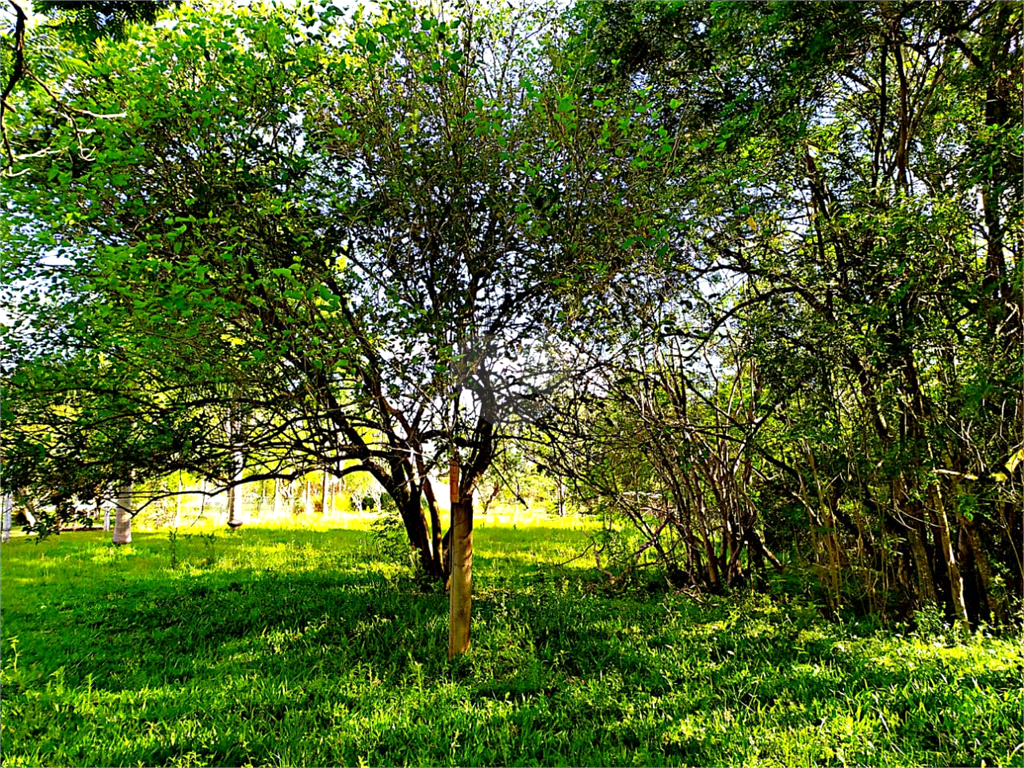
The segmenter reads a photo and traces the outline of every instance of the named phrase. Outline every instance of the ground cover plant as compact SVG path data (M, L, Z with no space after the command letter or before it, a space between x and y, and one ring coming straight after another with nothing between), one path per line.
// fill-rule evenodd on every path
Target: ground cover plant
M382 556L374 531L248 528L232 535L209 531L199 534L138 533L131 545L114 549L103 532L64 534L39 543L17 536L2 550L0 756L4 765L288 765L377 764L640 765L1018 765L1021 757L1022 659L1019 638L985 633L956 637L937 615L924 615L917 628L879 629L869 622L830 623L798 600L741 591L728 598L694 597L651 579L612 595L588 556L565 563L586 550L592 530L571 516L519 527L485 524L477 529L473 646L449 665L444 591L415 580L411 569Z

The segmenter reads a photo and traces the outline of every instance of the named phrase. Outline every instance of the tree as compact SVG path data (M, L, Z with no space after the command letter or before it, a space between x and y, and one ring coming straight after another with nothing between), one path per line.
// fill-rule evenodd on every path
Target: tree
M691 265L693 277L683 294L705 326L679 329L696 347L726 333L737 337L743 357L757 364L767 402L781 404L747 449L760 455L761 487L808 508L812 537L825 533L833 565L870 596L873 582L897 584L909 605L939 601L960 623L1005 615L1004 599L1020 599L1020 518L1005 511L1020 497L1020 365L1021 317L1021 260L1019 191L1004 182L1020 168L1019 12L1007 4L870 6L835 3L747 5L633 3L581 5L576 12L599 50L590 71L597 82L647 83L653 99L675 106L672 123L688 136L684 174L675 189L683 219L674 231L673 260ZM1002 594L996 572L1012 587Z
M115 546L130 544L132 540L131 524L134 513L133 492L133 484L130 479L119 490L116 500L115 523L112 541Z
M146 380L146 392L173 393L194 424L211 411L260 413L258 420L243 416L249 481L316 467L371 474L394 500L425 575L444 580L450 559L462 576L452 581L453 604L466 619L453 628L453 654L467 648L474 489L493 457L503 419L531 385L512 365L559 322L563 294L602 284L647 244L632 233L656 228L663 212L650 204L672 147L667 135L650 142L650 105L642 99L585 103L565 62L553 58L559 30L547 13L435 8L397 2L343 24L335 10L179 10L170 23L135 29L125 43L101 43L94 62L64 60L62 90L71 106L123 111L123 119L96 121L88 131L48 122L44 100L35 123L27 119L17 138L27 147L35 132L45 132L52 156L19 158L10 244L15 280L28 281L45 271L80 313L64 331L87 354L97 355L115 337L123 366ZM204 430L170 467L224 465L232 449ZM444 557L442 525L427 477L445 466L452 475L451 558ZM56 246L67 260L59 268L41 267L37 255ZM41 321L24 300L23 320L35 329Z
M12 497L10 493L4 493L2 499L2 526L0 526L0 537L4 543L10 541Z

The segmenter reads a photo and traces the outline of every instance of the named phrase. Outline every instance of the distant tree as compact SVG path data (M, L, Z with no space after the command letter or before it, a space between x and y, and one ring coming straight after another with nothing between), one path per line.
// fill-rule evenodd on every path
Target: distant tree
M10 536L12 519L12 498L10 493L4 493L2 497L2 524L0 524L0 538L4 542L9 542Z
M119 488L115 503L116 505L114 530L112 540L113 545L119 546L131 543L132 539L131 523L135 512L132 481L130 478Z

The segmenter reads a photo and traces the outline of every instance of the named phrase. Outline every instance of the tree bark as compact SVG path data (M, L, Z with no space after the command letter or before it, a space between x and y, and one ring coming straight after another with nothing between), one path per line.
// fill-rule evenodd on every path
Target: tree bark
M953 550L952 540L948 518L940 489L934 484L931 489L939 527L940 539L950 581L953 606L958 620L966 630L970 627L964 593L964 586L961 571Z
M438 506L431 481L424 471L423 493L426 498L430 519L431 550L437 577L443 579L447 576L444 565L444 557L442 549L442 541L441 526L438 511Z
M23 500L24 503L23 512L30 526L35 526L38 521L34 514L34 501L29 497L24 497Z
M968 543L981 583L990 612L991 620L1001 624L1006 624L1006 618L999 601L998 597L993 591L993 580L992 573L988 558L974 522L958 512L959 522L966 535Z
M924 601L933 605L938 603L938 597L922 534L917 525L911 524L908 529L908 533L915 567L918 577L920 594Z
M453 462L451 473L451 542L452 564L450 583L450 605L449 660L466 652L470 645L471 593L472 575L472 494L467 492L461 500L458 479L458 466Z
M444 578L442 561L439 551L433 546L430 533L418 498L410 499L407 512L402 516L410 542L419 558L423 572L432 578L439 580Z
M115 502L116 506L115 521L112 543L117 546L131 543L132 539L131 524L133 513L133 482L131 478L119 489Z
M243 509L243 493L241 485L231 485L228 489L227 505L228 511L227 525L234 531L245 523ZM235 483L241 480L243 460L241 452L236 452L233 456L232 476L230 482Z

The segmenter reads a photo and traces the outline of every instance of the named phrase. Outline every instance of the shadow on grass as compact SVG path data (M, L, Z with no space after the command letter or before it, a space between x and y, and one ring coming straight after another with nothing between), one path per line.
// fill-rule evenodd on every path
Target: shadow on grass
M472 650L456 664L447 664L447 597L441 590L425 591L400 567L375 560L370 536L364 531L276 531L255 529L207 543L198 536L178 543L181 568L170 570L166 535L140 535L131 550L114 551L90 533L76 544L5 550L4 573L22 579L3 595L5 645L17 634L21 656L18 669L4 656L5 714L17 729L9 742L25 750L38 740L40 763L61 764L204 762L225 765L273 762L299 764L367 763L581 764L750 762L752 730L763 729L763 744L799 732L803 751L782 743L774 762L809 763L831 760L813 735L833 721L847 724L831 740L850 744L849 761L875 764L897 761L899 739L913 735L922 761L964 760L974 754L947 745L993 714L960 682L969 673L978 684L1009 694L1020 657L1000 667L922 647L899 645L901 655L888 660L892 644L837 638L812 611L783 611L762 602L721 601L704 607L673 593L609 597L584 572L549 568L568 547L585 545L561 529L530 534L492 529L479 536ZM98 733L110 717L120 718L129 741L110 743ZM979 714L940 727L948 711L970 706ZM1004 746L1014 727L1011 717L995 739ZM81 757L55 751L80 742ZM40 719L55 706L60 715L50 726ZM853 753L862 742L877 750ZM96 701L116 701L102 711Z

